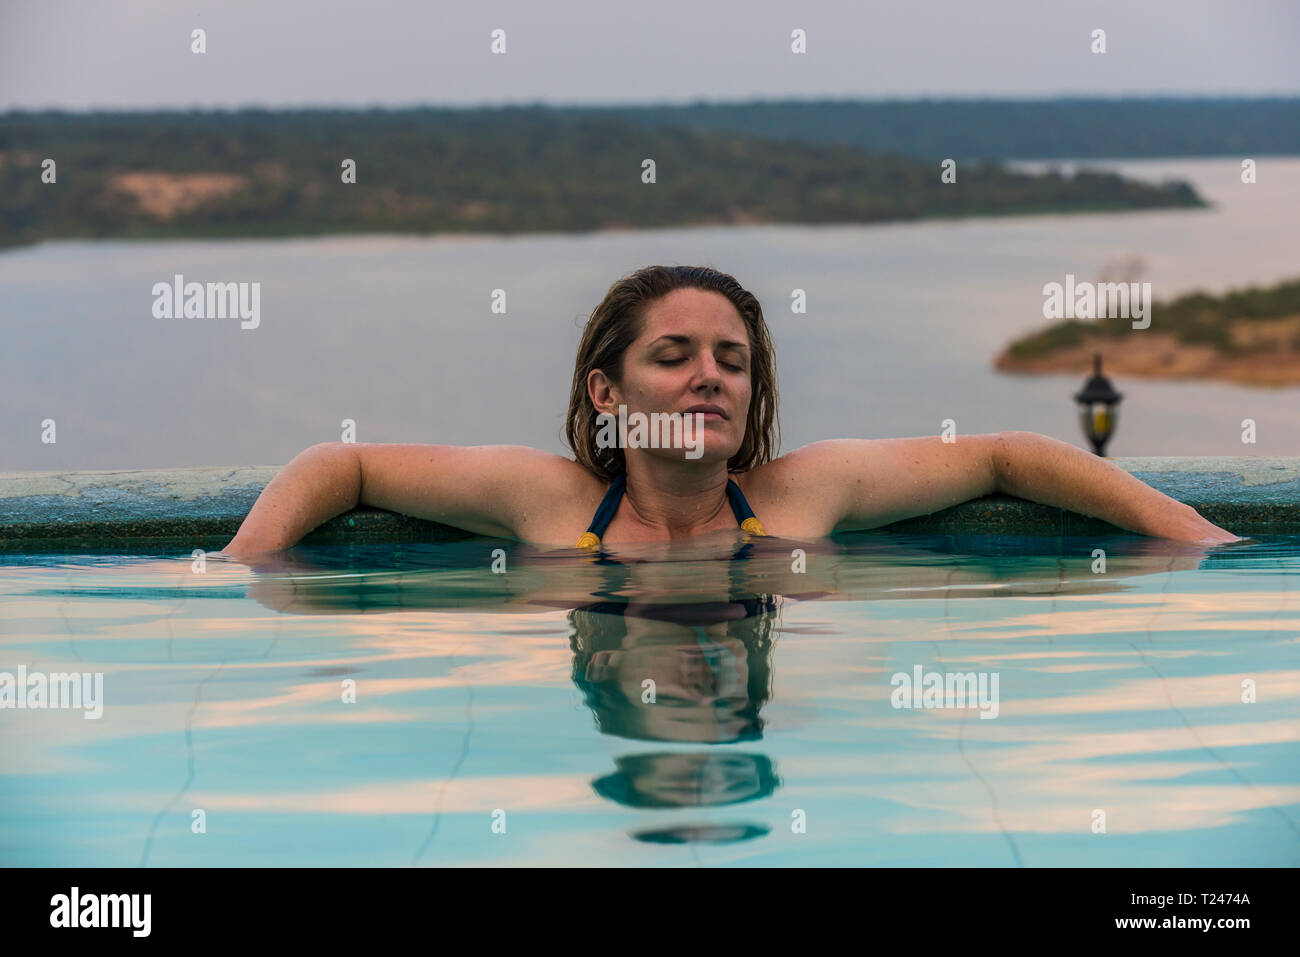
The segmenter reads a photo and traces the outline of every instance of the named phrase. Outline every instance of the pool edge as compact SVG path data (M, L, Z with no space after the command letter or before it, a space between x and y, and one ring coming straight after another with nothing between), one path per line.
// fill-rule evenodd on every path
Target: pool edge
M60 547L75 550L109 545L134 548L166 544L218 548L233 536L263 488L279 470L279 466L222 466L172 469L0 473L0 553ZM1238 534L1300 532L1300 457L1134 457L1109 460L1157 489L1196 508L1207 519ZM941 533L1029 534L1058 536L1123 532L1107 522L1062 509L996 494L882 527L890 530ZM472 537L457 528L371 508L358 508L327 521L303 539L304 544L447 542Z

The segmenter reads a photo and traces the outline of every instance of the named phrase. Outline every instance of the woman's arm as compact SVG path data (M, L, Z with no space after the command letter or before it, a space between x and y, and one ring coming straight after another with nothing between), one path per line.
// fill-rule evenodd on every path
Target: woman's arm
M1149 486L1111 462L1062 441L1033 432L1013 431L998 433L993 453L998 489L1007 494L1103 519L1114 525L1148 535L1188 542L1233 542L1241 538L1204 519L1195 509Z
M303 535L323 522L356 506L360 500L361 468L354 446L344 443L321 443L302 452L280 471L264 489L232 540L222 551L224 555L240 560L285 549L296 543Z
M557 455L522 446L469 446L334 442L311 447L285 466L263 491L233 540L222 550L225 555L240 561L289 548L322 522L362 504L456 527L480 535L511 538L534 516L552 514L557 504L573 499L583 467Z
M999 491L1014 496L1098 517L1120 527L1148 535L1190 542L1228 542L1240 539L1202 518L1194 509L1152 488L1110 462L1063 442L1036 433L1014 431L960 436L948 443L938 436L875 440L845 439L825 440L807 445L773 462L765 478L774 488L792 490L810 527L823 527L833 532L870 529L937 511Z

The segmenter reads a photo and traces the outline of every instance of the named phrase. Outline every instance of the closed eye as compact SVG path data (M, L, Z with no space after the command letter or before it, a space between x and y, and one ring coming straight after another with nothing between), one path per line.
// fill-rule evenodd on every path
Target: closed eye
M658 364L666 366L674 366L686 361L684 357L673 360L660 360ZM744 372L744 367L729 363L719 363L724 367L737 372Z

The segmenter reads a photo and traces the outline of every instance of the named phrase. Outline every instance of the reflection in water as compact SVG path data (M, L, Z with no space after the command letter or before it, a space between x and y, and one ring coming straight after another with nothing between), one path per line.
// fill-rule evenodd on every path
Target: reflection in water
M763 595L739 600L698 602L604 601L569 611L574 680L602 733L631 739L719 744L762 738L761 709L772 693L772 662L777 602L775 596ZM662 808L728 805L770 795L778 782L768 755L696 752L622 756L616 759L616 772L593 781L595 792L630 808ZM769 829L756 824L716 822L634 831L633 839L649 843L722 844L746 841L766 834ZM729 574L744 567L734 560L726 565Z
M602 733L640 740L721 743L756 740L762 736L760 710L771 694L772 670L771 666L776 598L767 596L733 602L696 605L606 602L571 611L574 684L582 691Z
M1282 536L1208 549L1138 538L1028 539L865 534L808 553L804 572L785 542L736 562L697 556L603 566L484 539L426 547L297 550L255 570L213 559L196 575L189 557L9 556L0 561L0 668L104 671L104 720L32 711L6 713L0 724L0 857L26 865L508 864L683 863L684 844L697 863L1042 865L1285 865L1300 861L1300 610L1294 601L1300 538ZM999 718L982 722L963 710L892 709L890 675L915 668L1001 673ZM189 827L196 807L221 825L221 841L195 837ZM1106 810L1110 838L1090 830L1095 810ZM507 552L506 574L490 572L496 548ZM793 835L794 813L810 825ZM509 827L491 830L498 809Z
M632 837L639 841L655 844L726 844L743 842L770 833L770 828L762 825L746 824L718 825L686 825L633 832Z
M773 691L771 659L776 601L771 595L737 601L688 604L602 602L569 612L574 655L573 678L602 733L641 740L722 743L758 740L762 735L761 709ZM616 772L592 782L596 793L631 808L723 805L770 795L778 782L769 756L758 754L669 753L618 757ZM706 824L636 832L634 839L657 843L726 843L748 840L766 833L768 829L748 824Z
M640 808L662 808L718 806L740 803L770 796L780 783L772 762L766 755L750 753L670 752L622 756L616 759L617 771L593 781L593 789L603 797L627 807Z

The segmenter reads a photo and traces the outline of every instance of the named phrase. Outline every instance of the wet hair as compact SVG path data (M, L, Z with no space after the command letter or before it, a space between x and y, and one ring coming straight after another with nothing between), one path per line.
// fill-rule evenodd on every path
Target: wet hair
M647 307L677 289L691 288L720 293L732 303L747 328L750 348L751 396L742 444L726 465L729 472L744 472L771 461L779 450L778 400L774 350L758 299L731 276L705 266L646 266L617 280L586 321L577 353L565 430L567 443L578 461L607 482L627 470L623 449L597 447L598 413L587 390L589 372L600 368L613 383L622 383L624 353L643 331Z
M721 638L740 642L745 651L747 682L744 692L730 701L725 715L740 719L740 728L729 737L718 736L711 743L727 743L762 739L765 724L760 712L773 695L773 650L779 630L777 618L781 607L776 596L763 595L741 600L698 603L652 603L638 608L638 616L667 623L660 632L639 639L637 645L698 650L701 637L711 642ZM605 602L569 610L570 647L573 654L571 679L582 695L601 733L636 740L674 740L646 724L648 707L637 694L629 698L616 676L592 675L591 662L600 651L627 651L627 615L615 603Z

